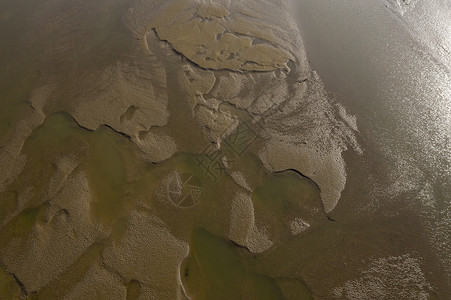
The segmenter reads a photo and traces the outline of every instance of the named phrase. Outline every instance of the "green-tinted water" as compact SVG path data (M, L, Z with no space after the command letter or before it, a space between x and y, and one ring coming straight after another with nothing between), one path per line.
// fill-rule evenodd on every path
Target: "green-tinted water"
M21 292L20 287L16 282L11 274L9 274L2 268L0 268L0 291L1 295L0 298L3 299L19 299L21 295Z
M255 273L246 263L246 256L249 256L238 249L231 243L202 229L195 229L192 234L191 241L191 252L181 270L183 281L189 295L196 299L247 299L272 300L283 299L282 293L274 279L264 275Z

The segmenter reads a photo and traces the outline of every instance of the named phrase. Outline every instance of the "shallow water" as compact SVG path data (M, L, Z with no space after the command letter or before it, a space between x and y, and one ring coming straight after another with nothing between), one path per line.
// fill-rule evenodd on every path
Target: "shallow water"
M188 294L196 299L237 299L241 298L254 299L284 299L280 289L272 278L255 273L246 263L245 253L236 248L230 243L202 229L198 229L193 231L191 239L191 253L181 270L183 279L186 284Z
M181 79L190 68L206 81L213 76L211 70L203 70L148 30L138 38L125 26L132 11L139 22L140 2L104 1L93 3L44 1L31 6L24 2L7 1L0 4L0 37L9 43L0 44L0 62L7 67L0 71L0 153L11 160L0 194L0 292L15 298L119 298L204 299L302 299L344 297L368 290L378 282L383 282L390 296L412 290L412 295L442 298L448 286L442 275L449 250L446 238L449 228L450 162L449 74L426 53L383 5L364 2L299 1L297 9L299 25L311 63L341 104L355 116L364 155L348 151L344 154L349 179L336 209L325 215L320 186L293 168L275 172L266 169L259 152L270 137L264 123L254 124L256 114L268 104L264 99L253 112L239 108L241 101L221 102L220 109L235 116L237 127L229 127L220 144L208 136L214 123L198 124L189 94ZM263 73L235 74L238 99L246 102L253 92L264 94L272 81L282 83L286 70L278 70L265 82ZM288 124L296 130L340 140L343 136L338 127L321 127L326 112L306 104L305 127ZM177 147L173 154L163 146L163 159L150 158L138 143L155 134L155 146L168 135ZM385 282L386 273L371 274L372 265L395 261L403 272ZM303 79L292 61L286 81L293 86ZM90 110L76 110L99 99L104 102ZM215 70L216 79L228 77L228 70ZM337 134L330 136L314 130L315 126ZM216 96L209 94L204 101L214 105ZM326 111L329 99L312 98L321 102ZM220 97L217 80L211 89ZM277 91L270 90L267 96L277 98ZM280 89L288 99L293 91ZM334 146L325 140L318 148ZM279 111L267 109L269 116ZM378 268L384 272L391 265ZM353 121L343 112L342 118ZM265 43L261 38L253 42Z
M423 1L414 1L408 6L400 1L319 1L300 0L293 1L298 24L306 45L307 54L312 66L324 80L327 88L356 117L361 139L366 152L364 156L365 163L372 166L367 168L351 163L350 168L356 168L355 176L348 181L348 189L355 193L359 191L367 195L354 203L364 206L370 203L368 213L387 208L400 210L402 206L411 208L427 229L425 234L448 273L451 267L449 259L451 251L450 237L451 177L451 81L448 56L440 46L448 47L451 42L447 29L451 24L448 16L451 11L446 1L434 1L431 5ZM361 178L370 176L380 184L362 185ZM435 40L438 44L424 43Z

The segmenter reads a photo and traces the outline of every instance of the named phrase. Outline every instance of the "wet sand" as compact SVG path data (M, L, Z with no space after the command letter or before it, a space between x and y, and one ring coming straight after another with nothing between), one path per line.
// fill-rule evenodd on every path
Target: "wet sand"
M327 91L321 77L309 65L299 29L285 1L215 1L103 1L92 3L77 1L27 3L10 1L0 4L0 37L5 41L0 48L0 61L5 67L0 73L0 202L0 298L12 299L297 299L402 297L424 299L446 296L446 282L430 272L442 270L431 248L427 229L409 209L401 212L387 207L368 214L368 199L362 199L363 188L356 188L356 177L364 174L362 186L374 188L372 172L356 173L357 167L370 168L380 157L361 135L359 116L355 117Z
M450 190L449 103L451 96L451 84L446 55L438 56L444 49L429 42L441 43L446 49L448 41L441 32L437 33L435 27L440 23L442 28L449 26L448 18L441 18L450 12L446 3L435 2L425 6L421 1L413 1L408 5L395 1L376 3L366 1L330 5L327 1L298 1L296 8L299 25L312 66L324 80L327 89L356 116L361 145L365 150L363 156L356 158L353 154L345 155L349 174L342 200L333 215L338 217L341 212L348 219L352 212L370 218L374 215L384 214L400 221L394 228L402 228L405 218L413 219L422 235L406 246L405 253L416 253L416 257L424 261L423 267L430 275L440 299L450 293L450 268L449 217ZM436 11L437 5L442 5L441 9ZM369 181L361 179L370 177Z

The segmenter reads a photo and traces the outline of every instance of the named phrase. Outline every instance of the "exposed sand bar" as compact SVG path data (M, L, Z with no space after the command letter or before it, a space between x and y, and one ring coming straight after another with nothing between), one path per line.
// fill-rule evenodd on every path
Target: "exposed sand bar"
M19 75L32 69L37 80L24 81L23 88L30 93L16 93L17 86L1 81L1 95L13 100L1 103L9 112L16 100L27 105L7 119L6 131L0 138L0 198L5 209L0 211L0 276L7 284L0 287L18 298L35 297L39 299L117 298L122 299L265 299L330 298L341 293L352 293L355 285L371 285L374 281L358 278L370 274L376 281L390 269L385 262L395 261L414 273L419 295L429 288L428 277L423 274L421 260L404 253L417 241L412 237L418 227L404 234L396 227L398 220L386 215L367 218L354 212L360 208L358 198L343 194L348 186L348 165L359 160L363 152L357 142L359 118L352 115L327 92L319 75L309 66L303 42L286 1L105 1L65 1L57 3L38 2L31 8L21 3L7 3L0 14L2 36L10 29L9 40L20 49L7 65L7 72L16 69ZM34 65L23 59L28 53L29 48L40 54ZM29 26L14 36L12 29L23 20ZM11 51L1 45L2 62L7 61L3 54Z

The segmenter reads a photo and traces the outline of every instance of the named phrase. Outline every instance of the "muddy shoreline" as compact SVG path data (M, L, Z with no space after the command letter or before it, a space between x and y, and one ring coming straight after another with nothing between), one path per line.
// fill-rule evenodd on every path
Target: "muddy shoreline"
M0 83L1 110L0 143L0 199L4 208L0 213L0 292L12 299L84 298L133 299L279 299L361 298L378 292L367 288L380 281L386 295L401 295L420 299L439 298L446 293L443 278L430 274L441 267L428 246L426 231L411 206L403 210L375 209L363 192L382 176L372 169L380 155L370 147L360 129L359 115L349 115L347 102L333 97L321 78L308 63L303 41L287 1L103 1L87 4L81 1L43 2L29 8L26 3L7 1L2 5L0 36L9 42L0 48L0 60L6 67L0 74L1 79L11 78ZM356 189L360 178L372 174ZM13 46L21 50L9 57Z

